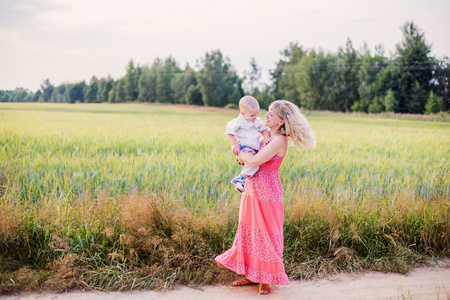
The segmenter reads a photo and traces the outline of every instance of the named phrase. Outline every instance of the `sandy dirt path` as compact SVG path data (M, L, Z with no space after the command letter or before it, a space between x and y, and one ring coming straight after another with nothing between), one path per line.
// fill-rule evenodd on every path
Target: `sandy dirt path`
M291 281L290 286L272 286L272 294L265 296L258 296L256 285L242 287L220 286L205 286L201 289L196 289L185 287L178 287L173 290L165 292L153 291L136 291L124 293L110 292L72 292L60 294L46 293L39 294L35 293L1 297L0 298L7 300L56 299L63 300L96 300L117 299L132 300L151 299L170 300L181 299L192 300L196 299L213 300L256 299L272 299L276 300L291 299L450 299L450 258L438 262L437 266L431 267L420 267L413 269L408 275L374 272L370 271L351 274L339 274L320 279L297 281Z

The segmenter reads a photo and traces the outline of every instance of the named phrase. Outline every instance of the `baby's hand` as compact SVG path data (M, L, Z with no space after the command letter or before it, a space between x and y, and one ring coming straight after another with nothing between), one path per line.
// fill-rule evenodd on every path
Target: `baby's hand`
M240 150L240 146L239 144L235 144L232 146L232 150L233 154L237 156L238 154L239 156Z

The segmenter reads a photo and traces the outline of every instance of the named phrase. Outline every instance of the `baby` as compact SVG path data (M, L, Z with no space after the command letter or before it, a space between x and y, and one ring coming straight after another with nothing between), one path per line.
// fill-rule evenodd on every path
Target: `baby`
M271 137L267 128L258 116L260 110L259 105L256 99L250 96L245 96L239 100L240 114L237 118L227 123L225 134L232 145L232 150L235 155L238 155L241 150L247 152L254 153L256 154L260 149L260 134L262 134L264 143ZM230 182L235 185L237 191L241 192L241 193L245 191L245 178L253 176L258 171L259 167L251 167L244 164L244 167L239 175Z

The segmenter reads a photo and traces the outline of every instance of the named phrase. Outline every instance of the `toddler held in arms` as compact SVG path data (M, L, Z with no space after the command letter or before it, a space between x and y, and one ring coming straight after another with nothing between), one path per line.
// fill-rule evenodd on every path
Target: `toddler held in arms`
M227 123L225 134L232 145L232 150L235 155L239 155L240 151L256 154L260 149L261 145L260 138L261 133L263 137L262 144L266 143L270 139L270 134L267 128L258 116L260 109L258 102L253 96L245 96L239 100L240 113L239 116ZM235 186L237 191L241 193L245 191L245 178L253 176L258 171L259 167L251 167L245 164L240 174L235 177L231 182Z

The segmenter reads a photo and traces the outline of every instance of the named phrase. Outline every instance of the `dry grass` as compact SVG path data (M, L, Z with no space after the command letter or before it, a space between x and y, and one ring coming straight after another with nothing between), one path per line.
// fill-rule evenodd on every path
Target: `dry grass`
M183 202L165 198L146 190L140 193L134 191L117 199L110 198L105 191L101 191L96 198L92 199L87 194L73 203L44 201L39 204L21 206L16 204L7 209L15 208L17 221L14 232L11 225L0 246L11 263L2 263L3 271L0 279L1 293L8 293L20 290L46 289L63 291L74 288L82 288L106 290L125 290L141 288L169 289L175 282L194 286L209 283L235 279L235 275L217 266L211 259L230 245L237 221L236 204L226 203L220 210L194 214L186 208ZM31 272L24 272L31 268L23 265L23 256L28 257L29 263L34 266ZM30 253L26 253L26 247L31 247ZM32 226L35 230L23 230ZM35 253L41 253L39 260ZM23 274L31 274L29 278Z
M100 191L96 198L85 195L73 203L63 202L50 204L49 200L39 204L22 206L10 204L7 208L15 211L16 225L8 230L1 245L4 254L0 279L1 293L9 293L20 290L48 290L63 291L75 288L107 290L154 289L169 289L173 284L180 283L194 286L217 282L228 282L236 278L235 274L215 264L213 258L231 246L237 224L238 203L222 203L216 211L211 210L204 213L193 213L179 200L169 198L163 193L155 194L148 190L141 192L135 190L114 200L106 191ZM291 278L311 278L341 271L354 271L368 268L383 271L406 272L430 256L448 255L447 214L448 203L411 200L406 196L382 202L353 202L336 204L320 198L315 193L299 193L292 204L286 208L285 243L285 259L286 271ZM30 263L23 265L23 256L28 256ZM35 230L23 230L32 225ZM39 259L32 256L41 253ZM35 212L30 218L29 210Z
M377 202L372 201L337 203L318 198L313 194L301 194L289 209L287 214L285 230L286 260L291 263L287 267L292 278L308 278L334 272L355 270L368 268L379 271L389 271L405 273L418 264L424 262L425 258L445 255L449 253L448 244L450 237L446 229L448 225L448 214L449 202L442 201L411 200L410 195L399 195L394 199Z
M17 208L12 201L3 200L5 201L0 201L0 210L1 214L0 221L0 241L8 239L15 236L17 232L19 225L21 221L21 214Z

